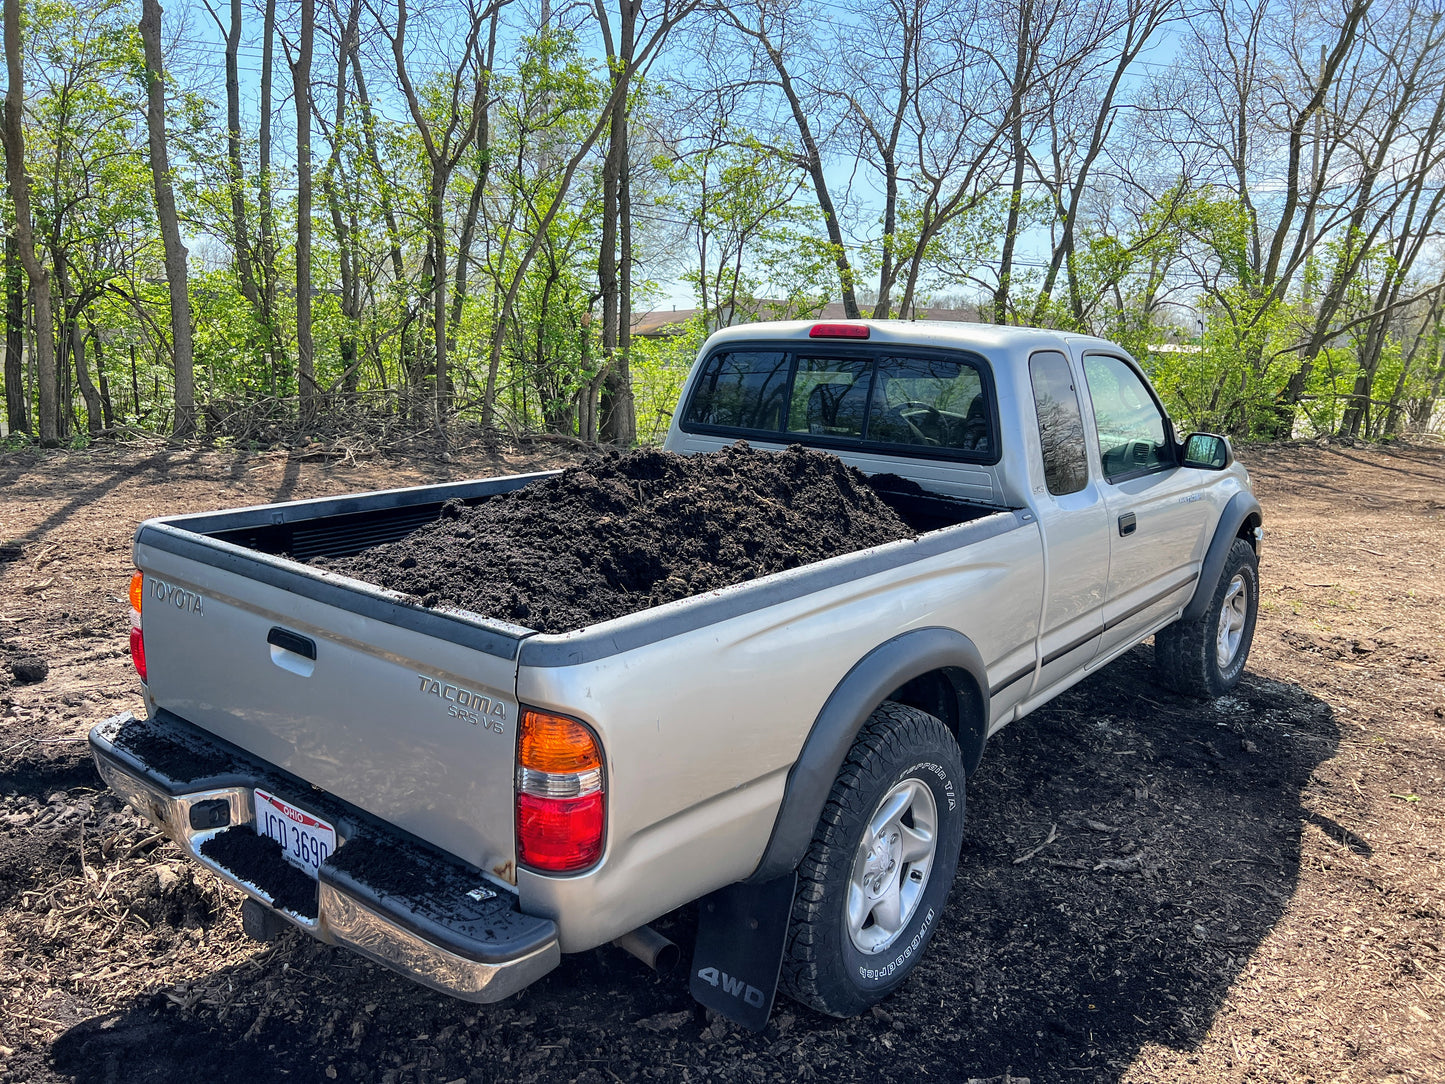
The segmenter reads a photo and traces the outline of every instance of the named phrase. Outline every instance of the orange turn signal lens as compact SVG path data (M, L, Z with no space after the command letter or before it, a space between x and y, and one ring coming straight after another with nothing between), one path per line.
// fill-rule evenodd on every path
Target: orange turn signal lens
M601 757L597 740L586 726L572 719L531 709L523 709L519 742L519 767L535 771L553 773L578 773L601 768Z
M129 600L131 608L138 613L142 611L143 591L143 573L138 569L132 576L129 587Z

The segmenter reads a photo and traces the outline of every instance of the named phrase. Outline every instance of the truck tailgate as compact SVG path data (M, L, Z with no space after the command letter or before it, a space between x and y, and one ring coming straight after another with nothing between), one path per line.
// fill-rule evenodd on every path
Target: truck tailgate
M259 757L508 881L514 881L513 779L517 707L515 696L517 639L457 615L409 607L384 592L162 524L147 524L138 536L135 560L145 575L143 621L151 701ZM438 621L451 636L427 632ZM286 796L304 806L305 795Z

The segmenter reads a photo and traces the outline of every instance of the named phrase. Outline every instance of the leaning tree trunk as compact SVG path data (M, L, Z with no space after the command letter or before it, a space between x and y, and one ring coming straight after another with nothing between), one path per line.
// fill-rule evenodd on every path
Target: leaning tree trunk
M157 209L164 249L164 262L170 302L175 380L175 414L173 432L178 438L190 435L195 429L195 400L192 333L188 294L187 251L181 240L168 160L160 38L162 11L158 0L144 0L139 27L144 51L147 97L147 118L150 157Z

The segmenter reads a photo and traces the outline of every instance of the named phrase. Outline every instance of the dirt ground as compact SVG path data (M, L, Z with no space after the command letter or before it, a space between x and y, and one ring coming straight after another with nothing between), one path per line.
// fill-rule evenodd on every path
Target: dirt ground
M612 947L571 957L534 987L494 1007L466 1006L293 933L264 946L242 936L238 895L192 867L102 789L83 742L87 728L114 712L141 707L126 649L130 533L145 516L553 466L548 455L461 456L449 463L332 460L320 451L259 454L142 449L0 454L0 1054L0 1081L528 1081L737 1080L1340 1081L1445 1081L1445 591L1445 449L1309 446L1246 450L1266 516L1260 619L1248 675L1233 696L1199 704L1159 690L1145 646L994 739L970 785L964 853L948 910L926 960L903 989L862 1019L838 1022L783 1001L758 1037L709 1016L687 994L686 968L660 978ZM12 681L10 663L40 657L50 669L39 683ZM658 925L684 945L695 917L685 908Z

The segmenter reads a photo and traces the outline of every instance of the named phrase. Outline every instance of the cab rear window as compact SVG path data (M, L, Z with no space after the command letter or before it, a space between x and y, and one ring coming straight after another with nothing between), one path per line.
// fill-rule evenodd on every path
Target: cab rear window
M991 462L997 460L997 430L991 390L982 359L954 352L807 351L721 351L707 358L684 412L683 429L840 448L861 447L904 454L934 454Z
M780 427L787 402L790 363L787 355L780 352L723 352L713 355L693 392L685 418L691 424L748 430L776 430Z

